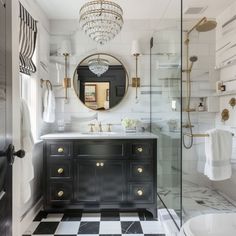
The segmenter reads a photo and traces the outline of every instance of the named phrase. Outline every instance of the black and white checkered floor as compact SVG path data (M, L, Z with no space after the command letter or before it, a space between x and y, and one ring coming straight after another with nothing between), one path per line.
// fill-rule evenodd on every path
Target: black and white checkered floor
M130 213L114 212L89 213L75 212L77 213L54 214L48 214L42 211L36 216L36 217L30 227L23 236L39 235L50 236L75 236L79 235L90 236L106 236L111 235L118 236L125 235L129 236L133 235L138 236L165 236L164 231L159 221L153 218L149 212Z

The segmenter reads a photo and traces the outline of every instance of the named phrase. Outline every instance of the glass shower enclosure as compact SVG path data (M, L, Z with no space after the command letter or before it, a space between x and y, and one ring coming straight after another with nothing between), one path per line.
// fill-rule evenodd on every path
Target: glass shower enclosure
M157 193L159 201L159 210L161 206L166 209L178 228L181 227L182 212L181 201L181 180L182 176L181 163L181 114L182 108L181 103L182 99L181 86L181 16L181 1L179 1L180 8L175 10L179 12L179 19L173 19L163 20L159 30L156 31L150 41L150 57L151 89L151 131L159 137L158 141L157 164L157 189L158 189Z

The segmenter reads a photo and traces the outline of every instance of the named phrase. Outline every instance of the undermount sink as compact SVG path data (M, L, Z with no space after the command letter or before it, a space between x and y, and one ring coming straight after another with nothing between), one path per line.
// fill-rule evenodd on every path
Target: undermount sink
M117 132L83 132L80 134L85 135L111 135L120 134Z

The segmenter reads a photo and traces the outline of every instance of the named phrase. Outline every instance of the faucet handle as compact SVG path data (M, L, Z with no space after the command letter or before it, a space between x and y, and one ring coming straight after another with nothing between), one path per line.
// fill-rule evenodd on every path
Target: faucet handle
M113 131L111 130L112 124L107 124L108 128L108 132L109 132Z
M89 124L90 128L90 132L94 132L94 128L92 128L96 125L95 124L91 124L93 123Z

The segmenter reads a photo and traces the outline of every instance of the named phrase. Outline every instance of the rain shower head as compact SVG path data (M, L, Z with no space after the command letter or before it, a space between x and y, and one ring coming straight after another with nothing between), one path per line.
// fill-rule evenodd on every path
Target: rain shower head
M213 20L208 20L206 17L205 20L202 22L197 26L196 25L196 30L199 32L207 32L212 30L216 28L217 24L217 22Z
M189 42L189 35L190 35L192 31L196 29L199 32L205 32L210 31L216 28L217 24L217 22L213 20L209 20L205 17L204 17L194 25L187 33L187 40L186 38L185 42L188 46Z

